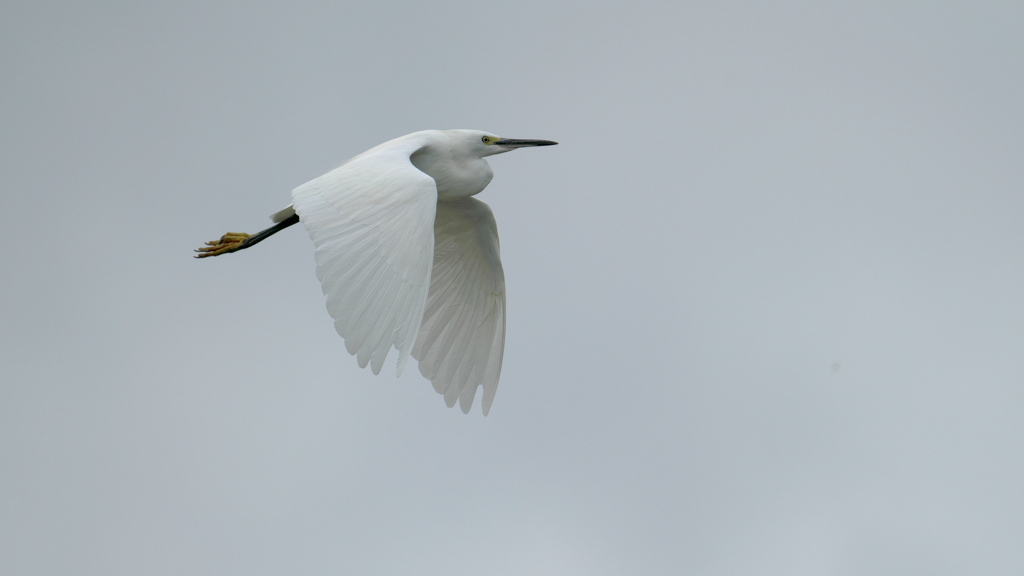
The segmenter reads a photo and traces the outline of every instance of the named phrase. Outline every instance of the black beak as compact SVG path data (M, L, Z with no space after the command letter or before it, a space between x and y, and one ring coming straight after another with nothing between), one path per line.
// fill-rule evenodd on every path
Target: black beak
M500 139L494 142L495 145L512 148L557 145L558 143L553 141L547 140L523 139Z

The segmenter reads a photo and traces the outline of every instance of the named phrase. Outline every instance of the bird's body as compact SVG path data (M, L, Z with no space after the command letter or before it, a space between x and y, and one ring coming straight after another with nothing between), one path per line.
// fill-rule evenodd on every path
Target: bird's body
M498 250L497 227L488 205L470 197L484 190L494 174L484 157L521 147L556 144L550 141L503 139L488 133L469 130L429 130L414 133L386 142L350 159L336 169L293 190L291 206L271 216L276 225L256 235L230 234L200 250L200 258L246 248L300 220L315 244L317 271L335 327L362 368L369 364L376 375L392 346L398 350L399 375L410 355L419 361L420 370L451 407L458 400L463 411L468 413L477 387L484 387L483 410L486 415L497 387L504 347L505 307L504 278Z

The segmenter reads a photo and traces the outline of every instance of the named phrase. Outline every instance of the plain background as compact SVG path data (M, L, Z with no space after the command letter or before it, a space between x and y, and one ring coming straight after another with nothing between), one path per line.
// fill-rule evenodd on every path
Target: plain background
M516 2L4 2L0 7L0 241L0 573L44 575L396 574L1007 575L1024 572L1024 194L1024 3L1013 2ZM261 230L294 187L381 141L425 128L475 128L510 137L554 139L562 145L493 157L496 179L481 196L497 217L508 288L508 336L502 380L490 416L448 409L415 369L395 381L393 355L380 377L358 368L333 330L314 275L311 242L297 226L242 254L196 262L190 250L224 232Z

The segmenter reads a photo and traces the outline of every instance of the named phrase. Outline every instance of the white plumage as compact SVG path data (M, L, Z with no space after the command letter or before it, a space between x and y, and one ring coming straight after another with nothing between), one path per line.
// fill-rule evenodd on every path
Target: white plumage
M473 197L438 203L434 227L434 250L430 289L421 327L412 354L418 360L421 374L431 381L436 391L444 395L446 404L450 407L458 400L463 411L468 413L478 386L483 386L482 408L485 415L489 410L497 388L503 356L505 333L505 291L504 276L500 258L496 223L488 205Z
M418 361L421 374L430 380L450 408L458 401L463 412L469 413L478 386L484 389L482 408L486 415L493 401L500 374L505 338L505 288L495 220L488 205L471 197L485 188L493 174L484 157L521 147L556 144L550 141L503 139L485 132L467 130L427 131L407 135L370 149L328 173L296 188L292 193L293 205L271 216L274 222L283 222L296 213L315 244L316 271L337 330L360 365L378 374L392 347L398 350L397 368L400 375L410 355Z

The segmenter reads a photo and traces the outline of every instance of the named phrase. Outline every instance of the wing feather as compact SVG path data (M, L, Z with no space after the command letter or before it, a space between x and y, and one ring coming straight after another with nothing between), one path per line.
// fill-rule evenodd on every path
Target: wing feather
M345 340L346 349L355 356L361 368L369 364L374 374L378 374L392 346L399 351L398 370L399 376L412 351L422 320L430 283L434 238L433 229L437 200L437 190L434 180L413 166L409 159L423 144L411 139L396 145L372 150L353 159L336 169L295 189L292 193L293 207L314 243L317 274L337 331Z
M431 381L436 391L443 395L449 408L458 402L463 412L469 413L478 386L484 389L482 406L485 416L489 410L498 384L504 347L505 323L505 287L498 242L497 227L490 208L485 203L474 198L438 202L434 226L433 268L429 293L423 319L412 354L419 362L420 372Z

